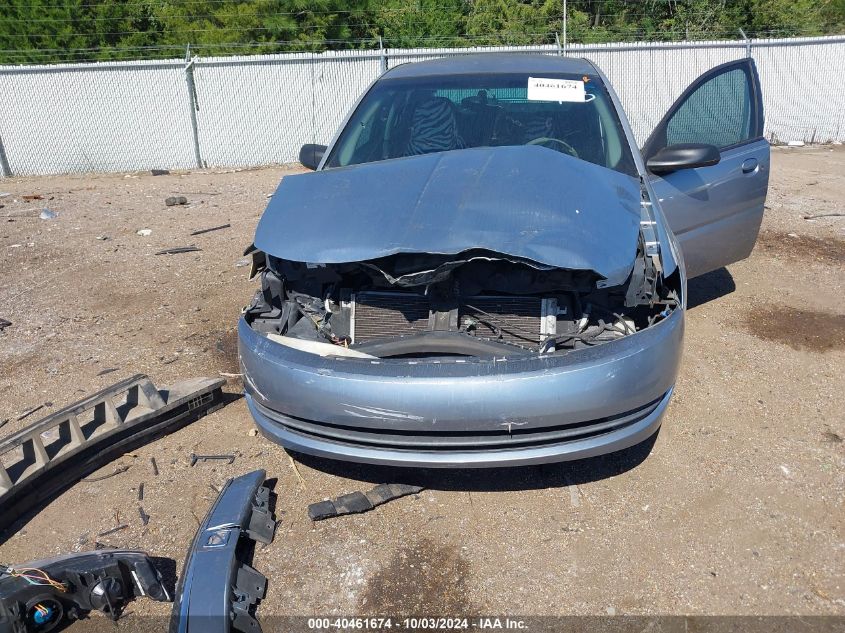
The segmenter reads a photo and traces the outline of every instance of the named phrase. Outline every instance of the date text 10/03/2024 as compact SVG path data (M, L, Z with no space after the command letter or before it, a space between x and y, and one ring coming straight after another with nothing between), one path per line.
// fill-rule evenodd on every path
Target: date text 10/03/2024
M454 617L415 617L405 618L354 617L350 618L308 618L308 628L314 630L385 630L396 629L412 631L427 630L527 630L527 624L520 619L493 617L468 618Z

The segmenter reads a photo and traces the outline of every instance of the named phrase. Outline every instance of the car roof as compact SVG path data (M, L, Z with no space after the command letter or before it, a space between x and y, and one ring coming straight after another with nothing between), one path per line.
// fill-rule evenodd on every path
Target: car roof
M381 76L386 79L461 74L491 73L495 74L518 73L555 73L596 74L596 68L586 59L548 55L516 53L471 54L398 65Z

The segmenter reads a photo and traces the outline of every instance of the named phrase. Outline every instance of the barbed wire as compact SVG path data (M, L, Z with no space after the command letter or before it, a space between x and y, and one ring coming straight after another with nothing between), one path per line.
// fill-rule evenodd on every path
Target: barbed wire
M434 0L431 5L421 0L398 7L370 6L335 10L322 8L286 10L281 0L259 0L236 4L231 0L126 0L118 8L142 8L138 15L97 15L96 9L110 9L100 0L83 0L69 8L65 0L14 2L4 10L3 21L14 25L0 36L0 63L14 64L108 60L129 58L152 59L180 56L188 43L201 54L306 53L375 48L379 39L386 48L424 48L439 45L454 46L552 44L564 18L552 10L526 16L489 15L490 21L476 22L471 0ZM569 0L569 16L578 11L601 14L601 24L569 24L568 45L639 41L658 42L697 40L740 39L738 30L714 19L714 10L680 0L650 0L646 2L622 2L618 0ZM821 34L819 27L744 29L753 38L816 36ZM427 35L438 30L437 11L458 11L456 35ZM504 24L503 30L489 34L472 34L480 24ZM22 15L27 9L36 12L31 16ZM56 48L61 42L76 46Z
M135 50L184 49L189 44L194 48L213 48L298 45L310 47L325 44L378 44L378 37L360 38L326 39L304 40L300 39L290 40L255 41L244 42L240 41L208 43L197 42L182 44L165 44L130 46L36 49L0 49L0 53L25 52L92 52L110 50ZM534 32L512 31L501 31L485 35L411 36L396 38L382 37L383 46L388 46L392 41L410 39L421 42L442 41L479 41L512 37L536 37L553 39L559 33L554 31ZM666 35L684 35L688 33L715 38L726 37L740 40L738 29L729 29L690 31L681 29L659 31L643 41L664 41ZM751 38L788 34L809 34L818 35L815 29L765 29L745 32ZM619 27L606 29L615 33L625 33L638 34L642 30L635 27ZM311 52L312 48L303 48L301 52ZM578 44L578 40L570 40L570 44ZM832 36L839 33L828 33Z
M283 25L264 26L254 25L252 26L214 26L190 29L180 29L180 34L226 33L269 32L277 32L287 30ZM292 24L290 28L302 32L316 31L332 28L340 28L371 29L375 32L384 30L385 24L372 22L354 22L356 23L326 24ZM149 33L161 33L167 29L151 26L150 29L102 32L96 31L64 32L60 35L65 38L76 37L89 37L93 35L100 37L116 37ZM31 31L5 34L3 37L34 40L43 37L55 37L55 32ZM522 25L548 25L558 19L545 16L535 16L526 20L519 20ZM641 27L608 23L598 28L603 31L611 31L630 30L634 32L641 31ZM430 25L427 20L417 18L403 20L403 27L424 27ZM252 14L238 14L237 18L250 17L258 17L267 18L284 14L279 13L266 15ZM114 20L124 22L133 22L133 17L122 17ZM162 27L169 18L155 21ZM650 17L644 13L625 17ZM190 16L192 20L201 20L204 16ZM207 15L208 21L221 17ZM89 20L75 20L83 23Z
M196 5L220 5L231 4L232 0L167 0L166 5L173 7ZM369 11L369 9L327 10L306 9L284 12L290 15L310 14L314 15L337 14L350 14L360 12ZM55 9L59 10L68 8L65 4L53 4L38 2L26 4L17 2L16 6L31 9L36 9L40 11ZM570 7L578 7L581 3L593 5L605 5L611 3L618 4L620 0L569 0ZM136 7L141 6L148 7L154 4L148 0L140 0L136 2L122 2L121 7ZM74 5L73 9L90 8L97 8L102 6L102 2L87 2ZM454 8L460 5L460 1L441 5L427 5L423 8L427 10L439 8ZM670 5L674 3L678 7L678 0L651 0L652 2ZM160 3L164 5L165 1Z
M159 54L169 53L175 59L181 59L188 44L158 44L146 46L137 46L36 49L0 49L0 55L14 65L25 63L52 62L58 63L78 61L89 61L92 56L105 54L113 57L100 61L115 61L114 58L127 57L134 59L163 59ZM237 51L254 51L261 54L274 53L319 53L318 47L331 46L332 52L355 51L366 48L373 50L378 49L379 41L373 38L350 38L346 39L324 39L309 41L300 40L256 42L191 43L190 47L194 54ZM487 45L534 45L538 46L554 44L556 33L552 32L525 33L504 31L493 35L437 36L406 38L383 39L381 45L388 49L428 48L438 46L443 47L479 47ZM678 36L645 39L640 38L636 41L663 42L677 42L699 40L741 40L736 30L708 31L707 37L681 30L661 31L662 36ZM809 29L801 33L793 29L768 29L748 33L749 37L759 39L813 34ZM569 46L603 43L612 44L616 42L592 42L586 39L582 41L569 42ZM404 42L410 38L411 44L404 43L400 46L392 46L393 42ZM533 39L529 44L524 41L514 42L517 38L521 40ZM630 34L636 34L636 29L627 29Z
M287 30L284 26L252 26L250 27L213 27L193 29L181 29L178 34L200 34L213 32L218 34L259 32L263 33L280 32ZM61 38L88 37L94 35L101 37L110 37L148 34L155 35L166 35L166 31L151 29L147 31L137 30L106 32L82 32L60 33ZM714 29L677 29L662 29L646 34L653 37L660 38L665 35L696 33L700 35L737 34L739 30L726 28ZM619 33L644 34L644 27L633 25L618 25L608 24L596 29L586 29L579 34L586 35L592 32L602 36L606 33ZM362 29L380 29L383 25L372 23L357 23L340 25L300 25L293 27L298 31L317 31L324 29L343 27ZM809 28L782 28L751 31L747 29L747 33L808 33L819 34L817 29ZM286 44L294 42L316 44L323 42L355 42L355 37L341 40L276 40L272 42L253 42L257 44L272 43ZM56 37L56 33L16 33L3 36L8 37L34 40L43 37ZM464 39L497 37L497 33L490 35L469 35L439 36L448 39ZM507 31L503 31L499 34L510 36L532 36L538 33ZM550 21L541 19L521 22L526 25L547 25ZM428 22L420 21L411 21L405 26L424 26ZM417 39L432 39L428 36L407 35L402 37ZM554 33L546 31L542 35ZM373 37L365 41L373 41Z
M235 17L240 18L257 17L261 18L276 17L292 17L318 15L352 15L371 16L376 15L380 17L431 13L439 10L454 9L454 5L443 5L441 6L428 6L424 8L411 7L391 8L380 8L373 10L335 11L306 11L295 12L273 11L238 11ZM10 16L4 16L5 21L16 22L26 25L44 23L115 22L131 21L141 16L122 15L124 16L87 16L43 18L29 18ZM635 19L648 18L655 18L653 13L630 13L625 11L617 14L608 14L601 17L612 21L615 18ZM190 18L195 20L210 19L218 19L231 16L223 14L209 13L189 14ZM713 16L713 11L697 11L693 12L684 12L683 17L688 18ZM562 16L549 15L545 16L537 16L533 19L556 20L561 20ZM175 13L163 17L167 18L177 16L183 18L184 14Z

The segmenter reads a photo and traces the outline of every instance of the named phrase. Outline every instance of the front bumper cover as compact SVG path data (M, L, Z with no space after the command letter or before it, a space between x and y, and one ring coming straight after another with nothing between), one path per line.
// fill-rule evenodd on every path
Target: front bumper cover
M320 456L368 463L438 467L475 467L517 465L577 459L620 450L646 439L657 430L671 394L680 361L683 333L683 310L678 308L663 321L636 334L592 348L557 356L545 355L503 360L413 361L322 358L275 343L255 332L242 319L239 325L241 362L248 405L263 435L291 449Z
M247 395L247 403L259 429L265 437L292 450L317 456L361 463L413 467L448 468L473 468L517 466L582 459L625 449L649 438L659 427L671 394L671 389L648 414L631 425L618 430L585 438L540 446L483 450L436 450L388 448L330 440L319 436L300 433L284 423L282 416L270 417L260 410L253 399Z
M244 541L250 539L267 544L273 540L276 523L269 506L270 490L263 486L266 475L264 470L257 470L228 481L197 532L184 564L177 590L169 628L170 633L228 633L233 630L245 633L260 633L261 628L254 617L255 605L264 597L267 579L244 561L248 551Z

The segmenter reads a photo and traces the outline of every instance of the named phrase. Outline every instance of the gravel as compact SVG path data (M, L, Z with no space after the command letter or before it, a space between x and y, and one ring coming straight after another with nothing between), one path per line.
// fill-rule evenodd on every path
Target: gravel
M254 566L271 579L260 615L417 614L845 614L843 507L845 473L845 303L845 221L836 215L806 221L803 216L841 212L845 191L845 150L810 146L774 150L769 202L758 246L749 259L690 282L685 355L675 394L657 439L623 453L574 463L511 470L455 472L393 471L298 457L295 468L284 450L255 435L243 399L106 467L103 473L128 465L126 472L101 481L78 483L0 544L0 561L19 562L96 546L89 533L104 545L137 548L181 562L197 526L227 478L261 466L277 480L279 529L273 545L256 550ZM17 178L2 180L4 210L0 211L0 317L13 323L0 332L0 416L7 434L36 419L16 420L27 409L49 402L39 417L136 372L147 373L160 385L192 376L227 374L229 391L240 394L235 327L239 313L257 287L240 264L267 199L289 168L242 171ZM364 514L311 523L307 504L394 480L427 488ZM57 217L41 222L21 196L38 194L48 198ZM191 453L235 453L235 462L188 465ZM166 615L170 606L141 600L131 607L135 615ZM157 251L189 245L202 250L157 258ZM189 204L166 207L162 200L182 194ZM138 486L144 485L145 526L138 510ZM190 236L192 232L224 224L231 228Z

